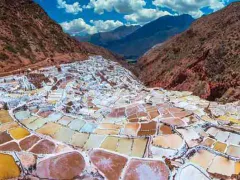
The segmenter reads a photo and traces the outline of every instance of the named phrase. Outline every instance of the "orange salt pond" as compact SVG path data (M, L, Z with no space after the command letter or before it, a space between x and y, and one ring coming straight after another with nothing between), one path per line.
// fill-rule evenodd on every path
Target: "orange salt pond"
M147 147L147 145L148 139L146 138L138 138L133 140L133 144L132 149L131 156L138 157L142 158L144 155L145 151Z
M216 142L214 145L214 150L224 153L227 146L227 144L220 142Z
M6 110L0 110L0 125L8 122L12 122L13 120L9 114L10 113Z
M3 132L9 129L16 127L18 127L18 124L15 122L11 122L7 123L0 125L0 132Z
M131 154L131 150L133 142L133 141L132 139L124 138L119 138L118 145L117 149L116 150L117 152L122 154L129 155Z
M17 164L16 164L14 159L11 155L5 154L0 154L0 179L5 179L16 178L20 176L20 169Z
M103 142L100 147L104 149L111 150L112 151L116 151L117 146L118 142L118 138L116 137L114 137L108 136Z
M216 156L213 160L208 170L209 173L217 174L226 176L230 176L229 177L233 174L235 174L235 162L224 157L220 156Z
M9 130L9 132L14 139L18 140L23 138L31 134L26 130L27 129L20 127L19 127Z
M127 125L126 123L124 130L124 134L132 136L137 136L137 134L140 128L140 124L138 123L128 123Z
M88 139L90 135L85 133L76 133L72 136L70 144L73 144L71 145L76 146L82 148Z
M169 134L171 135L167 135L157 136L153 138L153 143L151 143L155 146L166 148L174 149L178 149L182 147L183 145L183 141L181 137L179 135L175 134Z
M211 146L217 141L211 138L207 138L203 141L202 145L209 147L213 147Z
M165 125L161 125L159 129L159 133L166 134L173 134L172 129L170 126Z
M101 135L118 135L120 131L119 129L115 130L116 129L95 129L94 133Z
M180 126L178 127L186 126L186 123L182 121L182 120L178 118L171 117L169 118L161 119L161 123L162 122L169 125L174 126Z
M227 154L234 157L240 158L240 147L239 146L229 145L227 148L226 154Z
M46 135L53 136L62 126L58 124L50 122L46 124L36 131L36 132Z
M215 156L215 155L206 150L200 150L194 154L190 159L190 163L191 162L200 166L205 169L207 169L209 166L212 160Z

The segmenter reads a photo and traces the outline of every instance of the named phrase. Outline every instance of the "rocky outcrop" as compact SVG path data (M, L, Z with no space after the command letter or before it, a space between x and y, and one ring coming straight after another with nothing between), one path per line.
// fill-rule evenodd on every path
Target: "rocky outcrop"
M164 43L153 48L142 57L140 58L138 63L139 69L139 78L149 86L158 86L169 89L176 90L186 90L191 91L195 94L209 100L217 100L225 102L228 102L240 99L240 94L239 90L240 82L240 35L239 31L240 23L240 2L236 2L231 4L227 7L215 13L201 18L194 22L190 28L181 34L174 37Z
M22 67L34 68L68 62L74 60L82 60L91 55L101 55L107 58L118 59L118 57L103 48L87 43L78 42L63 32L61 26L48 17L45 11L37 4L30 0L20 0L16 1L12 0L1 0L0 5L0 74L5 72L11 72L17 69L24 68Z

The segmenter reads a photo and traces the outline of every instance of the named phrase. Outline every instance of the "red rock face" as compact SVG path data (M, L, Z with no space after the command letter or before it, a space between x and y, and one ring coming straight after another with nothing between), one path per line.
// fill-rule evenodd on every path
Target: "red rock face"
M1 25L0 34L0 76L9 73L7 72L16 73L21 72L28 68L34 69L40 67L60 64L58 63L70 62L74 59L81 60L86 59L90 54L94 55L102 55L110 59L115 60L120 58L107 50L103 48L87 43L78 42L63 32L61 26L52 21L40 6L31 0L21 0L17 1L7 0L1 0L0 5L0 27ZM20 71L14 71L18 69Z
M148 180L167 180L169 176L169 171L166 165L161 161L154 161L139 159L132 159L129 163L128 165L123 179L126 180L139 180L139 179L143 180L147 179Z
M127 161L127 158L124 157L119 155L108 152L101 150L94 150L89 153L90 161L96 166L97 170L99 170L107 179L112 180L118 180L125 165Z
M72 179L77 176L81 174L85 167L85 162L83 157L80 153L76 152L70 152L72 153L67 153L48 158L48 159L42 161L37 164L37 173L38 177L42 178L53 179Z
M217 100L225 102L228 102L240 99L240 90L238 86L240 86L240 30L239 32L240 23L239 19L240 13L240 2L235 2L224 9L212 14L196 20L188 30L172 38L163 44L152 49L139 59L138 63L139 69L139 77L147 85L153 87L161 87L173 90L184 90L191 91L195 94L209 100Z

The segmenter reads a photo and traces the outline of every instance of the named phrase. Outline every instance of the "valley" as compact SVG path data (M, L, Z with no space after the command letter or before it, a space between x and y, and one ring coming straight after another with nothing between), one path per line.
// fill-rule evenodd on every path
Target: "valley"
M239 132L240 124L240 106L237 102L225 105L201 99L190 92L167 91L161 88L147 88L129 71L122 67L119 63L110 61L98 56L94 56L84 61L38 69L19 76L7 76L0 79L0 106L4 109L0 110L0 167L4 167L0 172L0 179L19 178L70 179L74 178L87 179L138 179L150 177L164 179L189 179L193 173L195 179L206 179L237 178L239 173L240 153L240 136Z
M115 1L104 9L96 9L97 0L84 5L77 2L73 4L68 1L39 1L39 4L31 0L0 0L0 175L0 179L16 179L23 180L30 179L131 180L236 180L240 179L240 32L240 2L231 3L217 11L196 19L187 14L177 14L164 11L167 7L160 10L156 1L152 2L156 9L149 9L145 1L130 2L129 6L123 6L127 1ZM143 25L125 24L117 20L95 20L96 17L106 18L105 13L112 17L136 20L143 17ZM74 36L85 32L98 32L95 34L82 37ZM64 33L62 24L67 25L72 34ZM65 23L57 22L49 17L48 13L56 19L61 18ZM93 16L87 24L81 16L87 19ZM100 32L118 27L112 31ZM56 12L52 14L54 7Z

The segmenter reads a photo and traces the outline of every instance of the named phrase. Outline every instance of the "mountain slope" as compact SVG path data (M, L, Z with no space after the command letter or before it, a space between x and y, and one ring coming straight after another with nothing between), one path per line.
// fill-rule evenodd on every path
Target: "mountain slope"
M80 43L73 39L63 32L61 26L57 24L52 20L51 20L42 8L31 0L0 0L0 5L0 73L12 71L26 66L30 67L43 66L69 61L74 59L81 60L92 54L104 55L107 58L116 59L116 56L110 52L102 48L86 43Z
M194 22L188 30L172 38L163 44L152 49L139 59L138 65L140 69L139 78L149 86L158 86L169 89L178 90L185 90L192 91L197 95L210 100L233 101L240 98L240 33L239 29L240 25L240 2L236 2L223 9L210 15L201 18Z
M112 41L120 40L121 39L132 33L141 27L139 26L121 26L112 31L108 32L104 32L98 33L95 34L82 37L81 36L77 36L76 39L80 41L89 42L98 45L102 46L106 46Z
M110 43L106 46L103 46L119 54L129 58L136 58L142 55L148 50L155 45L163 42L169 38L187 29L194 20L191 16L187 15L183 15L179 16L165 16L161 17L158 19L145 25L137 30L131 34L122 39Z

